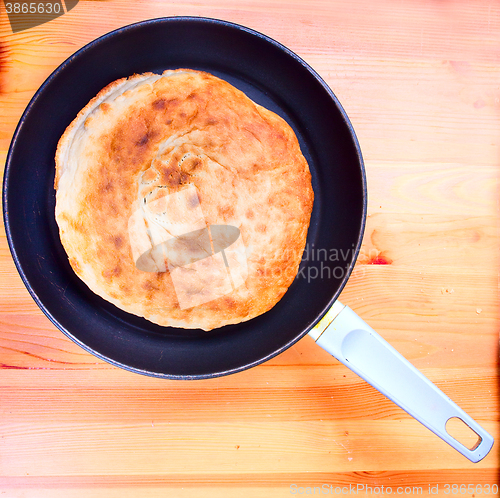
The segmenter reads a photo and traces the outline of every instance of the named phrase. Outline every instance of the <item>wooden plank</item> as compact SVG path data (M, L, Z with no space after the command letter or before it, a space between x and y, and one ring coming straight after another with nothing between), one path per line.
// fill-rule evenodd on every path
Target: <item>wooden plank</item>
M430 496L430 488L444 497L447 489L451 495L452 484L465 484L462 472L455 470L444 470L439 472L427 471L375 472L366 471L342 473L337 472L319 473L287 473L271 476L256 474L216 475L209 479L202 475L192 475L188 477L181 475L143 476L82 476L49 478L25 476L0 480L0 488L12 492L13 488L22 490L24 497L82 497L91 492L96 497L142 496L149 497L171 496L180 497L212 497L224 495L229 491L259 497L300 495L319 487L322 495L340 495L373 496L378 485L380 494L382 483L388 483L383 488L391 487L392 494L405 494L412 495ZM474 489L483 492L489 490L497 481L496 470L482 469L475 474Z
M330 420L295 422L271 419L267 421L222 422L214 423L199 421L195 424L179 422L166 422L139 424L119 421L113 424L85 423L11 423L0 427L3 435L1 440L2 454L10 456L2 461L3 475L16 476L104 475L183 474L198 473L205 474L253 472L263 474L278 474L284 472L329 472L332 468L339 472L348 472L354 469L376 471L415 469L424 471L433 460L438 460L441 469L463 468L467 469L494 468L499 463L494 456L477 464L463 462L463 457L413 420L402 420L397 423L385 420L361 420L348 425L342 420ZM482 421L485 427L498 437L494 423Z
M135 375L110 367L106 369L90 369L81 373L68 371L63 377L59 371L39 370L11 370L2 375L2 403L1 420L5 423L49 423L56 420L66 424L91 422L112 425L118 421L143 424L175 422L179 423L261 421L347 420L354 425L365 418L372 420L392 420L395 428L400 420L413 420L407 414L343 366L333 361L327 366L264 366L226 378L188 382L153 379ZM496 384L496 369L483 367L474 369L448 368L426 368L421 371L468 413L479 420L497 420L498 390Z

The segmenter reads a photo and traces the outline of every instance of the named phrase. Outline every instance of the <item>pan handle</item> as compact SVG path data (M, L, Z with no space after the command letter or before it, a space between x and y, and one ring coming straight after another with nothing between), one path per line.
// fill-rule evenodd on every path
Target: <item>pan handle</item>
M471 461L478 462L488 454L494 442L494 438L441 391L349 308L337 301L325 317L334 320L322 331L316 327L309 333L316 343L437 435ZM447 432L446 425L451 418L458 418L468 426L479 437L476 445L470 450Z

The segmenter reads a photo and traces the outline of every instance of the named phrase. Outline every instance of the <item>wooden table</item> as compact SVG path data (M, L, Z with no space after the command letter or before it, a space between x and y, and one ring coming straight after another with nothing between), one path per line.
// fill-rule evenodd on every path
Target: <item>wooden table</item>
M352 120L364 154L369 190L369 213L361 257L341 298L438 386L498 439L499 216L500 114L500 4L495 0L407 0L353 1L207 0L203 3L179 0L166 2L82 1L65 16L13 35L3 5L0 9L1 54L0 151L3 162L16 125L27 103L46 77L75 50L110 30L147 18L180 15L208 16L241 23L277 39L305 59L331 86ZM115 368L82 351L53 326L32 301L15 269L2 227L0 247L0 497L251 497L272 497L305 494L380 496L389 494L428 495L429 487L445 496L465 496L456 485L473 485L475 497L499 480L498 442L483 462L472 464L306 338L271 362L236 375L204 381L169 381L144 377Z

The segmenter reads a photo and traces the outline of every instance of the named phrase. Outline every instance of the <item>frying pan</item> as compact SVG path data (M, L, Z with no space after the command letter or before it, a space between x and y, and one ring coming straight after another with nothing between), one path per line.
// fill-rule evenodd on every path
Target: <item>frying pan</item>
M333 92L312 68L290 50L266 36L245 27L215 19L178 17L148 20L113 31L88 44L65 61L44 83L30 102L17 127L8 153L3 188L3 209L7 237L15 264L29 292L46 315L61 331L87 351L112 364L141 374L174 379L202 379L234 373L261 363L282 352L309 333L317 343L468 458L475 462L485 457L493 443L493 438L391 347L351 310L337 300L353 268L361 245L366 216L367 190L361 151L350 121ZM81 108L107 84L121 77L148 71L156 72L179 67L205 70L228 81L257 102L282 116L294 129L311 170L315 200L307 242L307 249L296 278L284 297L272 310L250 321L208 332L161 327L121 311L94 294L76 277L60 242L54 216L54 154L59 138ZM458 417L478 435L478 443L470 450L447 433L446 423L452 417Z

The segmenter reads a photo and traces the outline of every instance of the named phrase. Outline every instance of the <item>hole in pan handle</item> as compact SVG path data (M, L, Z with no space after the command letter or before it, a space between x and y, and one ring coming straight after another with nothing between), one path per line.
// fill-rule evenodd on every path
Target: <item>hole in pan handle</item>
M450 399L348 307L337 301L324 317L329 324L322 331L321 322L309 334L316 343L395 403L471 461L478 462L488 454L494 442L493 437ZM450 435L445 427L451 418L459 418L477 437L477 443L469 448Z

